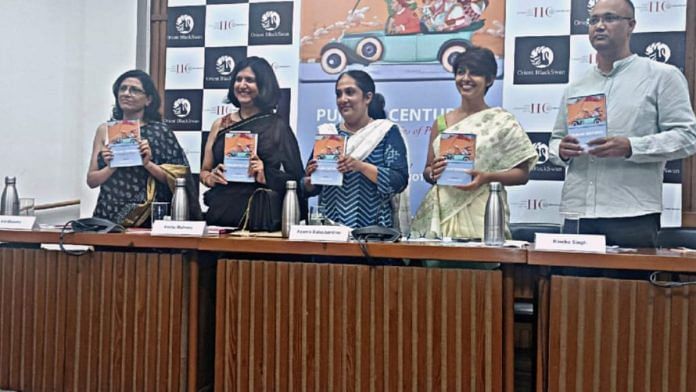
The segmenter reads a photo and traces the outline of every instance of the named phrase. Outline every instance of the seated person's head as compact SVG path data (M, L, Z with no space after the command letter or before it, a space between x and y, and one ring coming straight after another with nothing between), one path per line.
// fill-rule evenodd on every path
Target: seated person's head
M252 56L237 62L231 74L232 78L228 91L227 98L228 102L239 108L243 105L249 104L253 105L262 111L273 111L277 107L280 97L280 89L278 81L274 72L270 64L263 58Z

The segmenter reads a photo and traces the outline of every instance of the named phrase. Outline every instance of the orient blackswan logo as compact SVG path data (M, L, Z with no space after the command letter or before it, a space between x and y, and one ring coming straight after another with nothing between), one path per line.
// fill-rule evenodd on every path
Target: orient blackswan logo
M173 104L172 109L174 115L180 118L184 118L188 116L191 112L191 104L189 100L185 98L180 98L175 100Z
M194 28L194 21L193 17L187 14L184 14L179 16L176 20L176 27L177 31L181 34L188 34L192 32Z
M235 64L234 60L231 56L223 55L216 60L216 69L219 74L223 76L229 76L232 72L234 68Z
M274 10L271 10L264 12L261 18L261 24L265 31L273 31L277 30L280 26L281 21L280 14Z
M553 50L548 47L544 46L538 46L531 51L530 56L530 61L532 65L538 69L542 69L547 68L553 63L554 59L554 54Z
M545 163L549 160L549 148L547 144L539 142L538 142L533 145L535 149L538 156L538 160L537 165L541 165Z
M652 60L664 63L668 62L671 56L671 51L670 47L666 44L662 42L654 42L646 47L645 51L645 55Z
M591 13L598 0L588 0L587 5L587 9L588 13Z

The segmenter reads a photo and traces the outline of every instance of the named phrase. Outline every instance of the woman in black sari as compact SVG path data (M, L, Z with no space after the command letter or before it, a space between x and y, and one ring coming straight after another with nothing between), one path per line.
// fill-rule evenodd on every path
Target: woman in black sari
M209 207L206 217L207 224L227 226L242 226L245 213L250 199L258 189L264 189L273 206L272 211L274 221L279 222L286 181L291 180L300 181L304 175L299 149L296 138L292 130L276 112L280 91L279 84L270 64L264 58L250 57L237 63L232 73L232 78L227 97L229 102L240 109L218 119L213 124L206 143L200 175L201 183L211 189L204 194L204 202ZM225 167L223 163L225 134L231 131L249 131L257 135L257 153L250 158L249 175L255 178L253 183L229 182L225 179Z
M147 73L139 70L130 70L119 76L112 87L115 103L111 121L127 120L140 122L139 150L142 158L142 165L129 167L111 168L110 163L114 157L111 147L105 143L109 122L98 126L94 140L87 178L87 183L90 188L101 187L93 216L109 220L127 227L150 226L150 207L152 202L170 202L177 177L187 178L187 188L190 218L196 220L201 218L200 207L186 156L176 137L163 122L159 112L160 98L153 81Z

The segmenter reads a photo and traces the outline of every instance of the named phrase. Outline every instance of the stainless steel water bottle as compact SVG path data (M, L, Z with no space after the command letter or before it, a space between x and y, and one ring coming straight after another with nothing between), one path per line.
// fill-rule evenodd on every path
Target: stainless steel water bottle
M290 230L290 226L299 224L300 218L300 212L299 201L296 190L297 188L297 183L293 180L286 181L286 193L283 201L282 218L282 223L281 227L282 235L285 238L289 237Z
M19 215L19 197L16 188L16 177L7 176L5 179L5 186L0 199L1 204L0 207L0 215Z
M171 215L172 220L177 221L184 221L188 220L189 215L188 202L188 198L186 192L186 178L177 178L175 182L176 186L172 200L171 205Z
M502 197L502 184L499 182L491 182L489 185L489 195L486 206L484 222L484 242L486 245L497 246L503 245L505 241L504 232L504 207Z

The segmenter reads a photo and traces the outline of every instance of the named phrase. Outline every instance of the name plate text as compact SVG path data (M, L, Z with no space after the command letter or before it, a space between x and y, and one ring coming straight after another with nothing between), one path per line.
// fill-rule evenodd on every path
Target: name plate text
M296 241L319 241L342 242L347 242L350 236L351 228L344 226L307 225L292 225L289 234L289 240Z
M18 216L0 215L0 230L33 230L36 222L36 216Z
M606 253L606 239L604 235L561 234L539 233L535 233L535 249L540 250L567 251Z
M206 232L206 221L182 221L158 220L154 222L151 232L151 235L173 236L203 236Z

